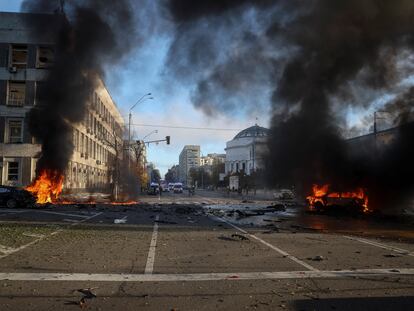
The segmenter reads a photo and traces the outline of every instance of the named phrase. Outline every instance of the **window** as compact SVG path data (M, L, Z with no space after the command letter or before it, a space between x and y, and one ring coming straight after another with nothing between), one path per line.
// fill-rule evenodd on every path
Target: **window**
M74 129L73 132L73 139L74 149L75 151L79 151L79 131L76 129Z
M27 45L12 45L11 61L10 62L11 67L22 68L26 68L27 66L27 53L28 55L27 49Z
M89 141L88 136L85 136L85 154L88 155L89 153Z
M7 179L9 181L18 181L19 179L19 162L8 162Z
M84 135L85 134L81 133L81 137L80 148L80 152L83 153L84 153Z
M22 120L8 120L8 142L11 143L21 143L23 139L22 135L23 133L23 129L22 131L23 124Z
M39 68L49 68L53 65L54 61L54 50L50 47L38 47L37 54L36 67Z
M26 86L25 82L9 82L8 93L7 101L7 105L12 106L20 106L20 107L24 106L25 98L25 94Z

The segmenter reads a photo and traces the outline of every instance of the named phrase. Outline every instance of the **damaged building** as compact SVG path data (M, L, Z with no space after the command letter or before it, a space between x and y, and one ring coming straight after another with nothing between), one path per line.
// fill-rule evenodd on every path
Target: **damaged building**
M30 134L27 117L28 112L40 103L43 92L49 91L41 87L54 63L54 41L53 26L57 18L57 14L5 13L0 13L0 166L1 170L0 181L1 185L25 186L31 183L36 175L36 164L41 152L41 144ZM77 124L73 124L73 140L74 150L65 175L64 189L107 189L112 182L116 159L120 154L114 149L122 146L122 140L124 121L117 107L103 82L99 79L95 91L90 94L84 120ZM46 25L44 34L38 37L34 37L28 26L34 19Z

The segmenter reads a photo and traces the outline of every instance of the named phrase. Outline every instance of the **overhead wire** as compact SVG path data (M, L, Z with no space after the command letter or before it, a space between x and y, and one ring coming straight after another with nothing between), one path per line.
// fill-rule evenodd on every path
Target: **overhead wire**
M176 129L195 130L201 130L220 131L241 131L241 129L229 128L222 128L202 127L196 127L186 126L166 125L144 124L136 123L135 123L131 123L132 126L144 127L148 127L167 128Z

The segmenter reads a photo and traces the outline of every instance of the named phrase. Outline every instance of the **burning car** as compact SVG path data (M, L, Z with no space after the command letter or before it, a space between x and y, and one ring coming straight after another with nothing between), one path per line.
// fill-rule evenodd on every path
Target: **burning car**
M29 207L33 206L36 202L36 198L28 191L24 189L16 187L6 186L0 186L0 205L5 206L8 208L25 207Z
M370 211L368 207L368 198L364 190L361 187L354 191L344 192L331 192L329 189L329 185L317 186L319 185L313 185L312 190L312 195L307 196L308 203L311 210L320 211L325 211L333 208L337 208L341 211L347 211L368 213Z

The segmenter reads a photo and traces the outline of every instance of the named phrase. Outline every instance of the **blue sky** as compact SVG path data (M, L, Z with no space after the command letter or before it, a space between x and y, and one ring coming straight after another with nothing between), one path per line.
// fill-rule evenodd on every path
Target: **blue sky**
M133 110L133 124L160 125L241 129L254 125L257 116L259 124L265 126L269 123L266 105L262 105L254 111L249 111L249 114L234 112L230 114L217 115L213 117L208 117L202 112L194 108L190 100L190 94L191 86L175 83L166 77L164 63L167 54L170 41L169 35L155 34L150 34L144 41L140 48L133 50L129 56L120 64L107 70L105 81L112 96L119 107L124 118L128 121L129 108L144 94L149 92L153 94L154 100L148 100L141 103ZM162 143L150 146L148 150L148 160L152 162L160 169L163 175L172 165L178 163L179 154L185 144L199 144L203 154L212 153L224 153L225 143L236 135L238 131L218 131L196 130L173 129L153 127L133 126L133 133L135 138L142 138L152 131L157 129L158 133L151 134L150 139L162 139L167 135L171 135L171 145L167 146ZM0 0L0 11L19 11L22 0Z

